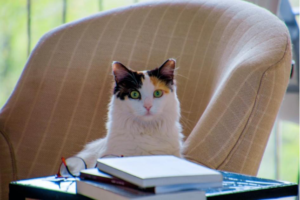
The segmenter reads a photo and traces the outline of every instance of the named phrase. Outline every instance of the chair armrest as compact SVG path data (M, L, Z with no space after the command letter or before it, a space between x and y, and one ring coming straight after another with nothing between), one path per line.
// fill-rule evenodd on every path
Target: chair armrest
M207 108L201 117L185 143L184 154L186 158L215 169L252 175L256 175L271 131L288 84L290 72L291 56L291 45L288 37L282 57L279 57L277 62L267 67L261 66L260 68L256 63L249 62L245 64L246 66L240 66L233 70L227 79L219 86L218 91L212 98ZM250 71L251 68L256 70Z
M17 180L17 172L15 158L12 145L7 134L6 134L2 131L0 131L0 182L0 199L4 199L2 200L8 199L9 183L14 180Z

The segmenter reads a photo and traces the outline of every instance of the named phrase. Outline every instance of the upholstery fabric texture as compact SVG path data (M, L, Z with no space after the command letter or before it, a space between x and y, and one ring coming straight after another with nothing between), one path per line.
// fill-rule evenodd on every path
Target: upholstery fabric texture
M0 112L0 173L1 199L6 199L8 195L8 183L13 180L52 175L57 172L61 156L69 157L81 150L86 143L104 136L108 102L112 94L113 78L111 71L111 61L119 61L135 70L151 69L157 67L168 58L177 58L177 89L182 111L182 120L185 138L183 154L186 158L214 169L223 170L252 175L256 175L269 136L289 80L291 57L291 47L288 29L278 18L268 11L250 3L239 1L200 0L194 1L169 1L163 0L135 4L130 6L103 12L59 27L49 32L42 37L31 54L14 91Z

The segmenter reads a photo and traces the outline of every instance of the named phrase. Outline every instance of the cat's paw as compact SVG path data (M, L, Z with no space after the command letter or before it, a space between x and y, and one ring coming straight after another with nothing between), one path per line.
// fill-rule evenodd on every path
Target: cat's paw
M70 175L73 176L79 176L81 170L85 169L86 168L86 164L85 164L84 160L78 157L70 157L65 160L67 165L68 169L63 165L60 170L60 173L64 176Z

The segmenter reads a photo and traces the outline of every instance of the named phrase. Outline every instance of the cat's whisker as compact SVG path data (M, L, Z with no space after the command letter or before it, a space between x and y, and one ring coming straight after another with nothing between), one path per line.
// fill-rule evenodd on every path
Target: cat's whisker
M190 129L192 126L193 123L194 125L194 121L193 121L189 119L187 119L187 118L182 116L181 119L181 121L185 126L186 127Z
M194 123L194 120L188 119L187 117L183 116L180 118L188 122L193 123Z
M191 111L181 110L182 114L183 113L191 114L192 112Z
M176 76L178 76L182 77L186 79L187 79L189 78L180 74L176 74Z
M182 57L182 54L177 57L173 57L173 59L178 60Z
M180 122L183 124L183 128L186 129L191 129L192 127L192 126L189 122L183 121Z
M188 117L182 116L181 115L181 119L186 120L184 121L192 122L193 124L194 121L190 119L186 118Z

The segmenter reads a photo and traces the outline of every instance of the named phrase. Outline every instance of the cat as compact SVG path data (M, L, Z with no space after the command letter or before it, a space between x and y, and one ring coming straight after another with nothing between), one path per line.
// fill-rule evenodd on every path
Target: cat
M115 83L112 97L109 105L108 118L106 125L107 133L106 137L94 141L86 145L84 149L76 155L84 160L89 168L95 167L97 159L103 157L112 156L164 155L173 155L181 158L182 141L183 137L180 121L180 104L176 92L176 86L174 78L175 63L175 59L168 59L158 68L147 71L135 71L128 68L119 62L114 61L112 64L112 69ZM81 169L76 169L76 163L67 163L72 170L76 171Z

